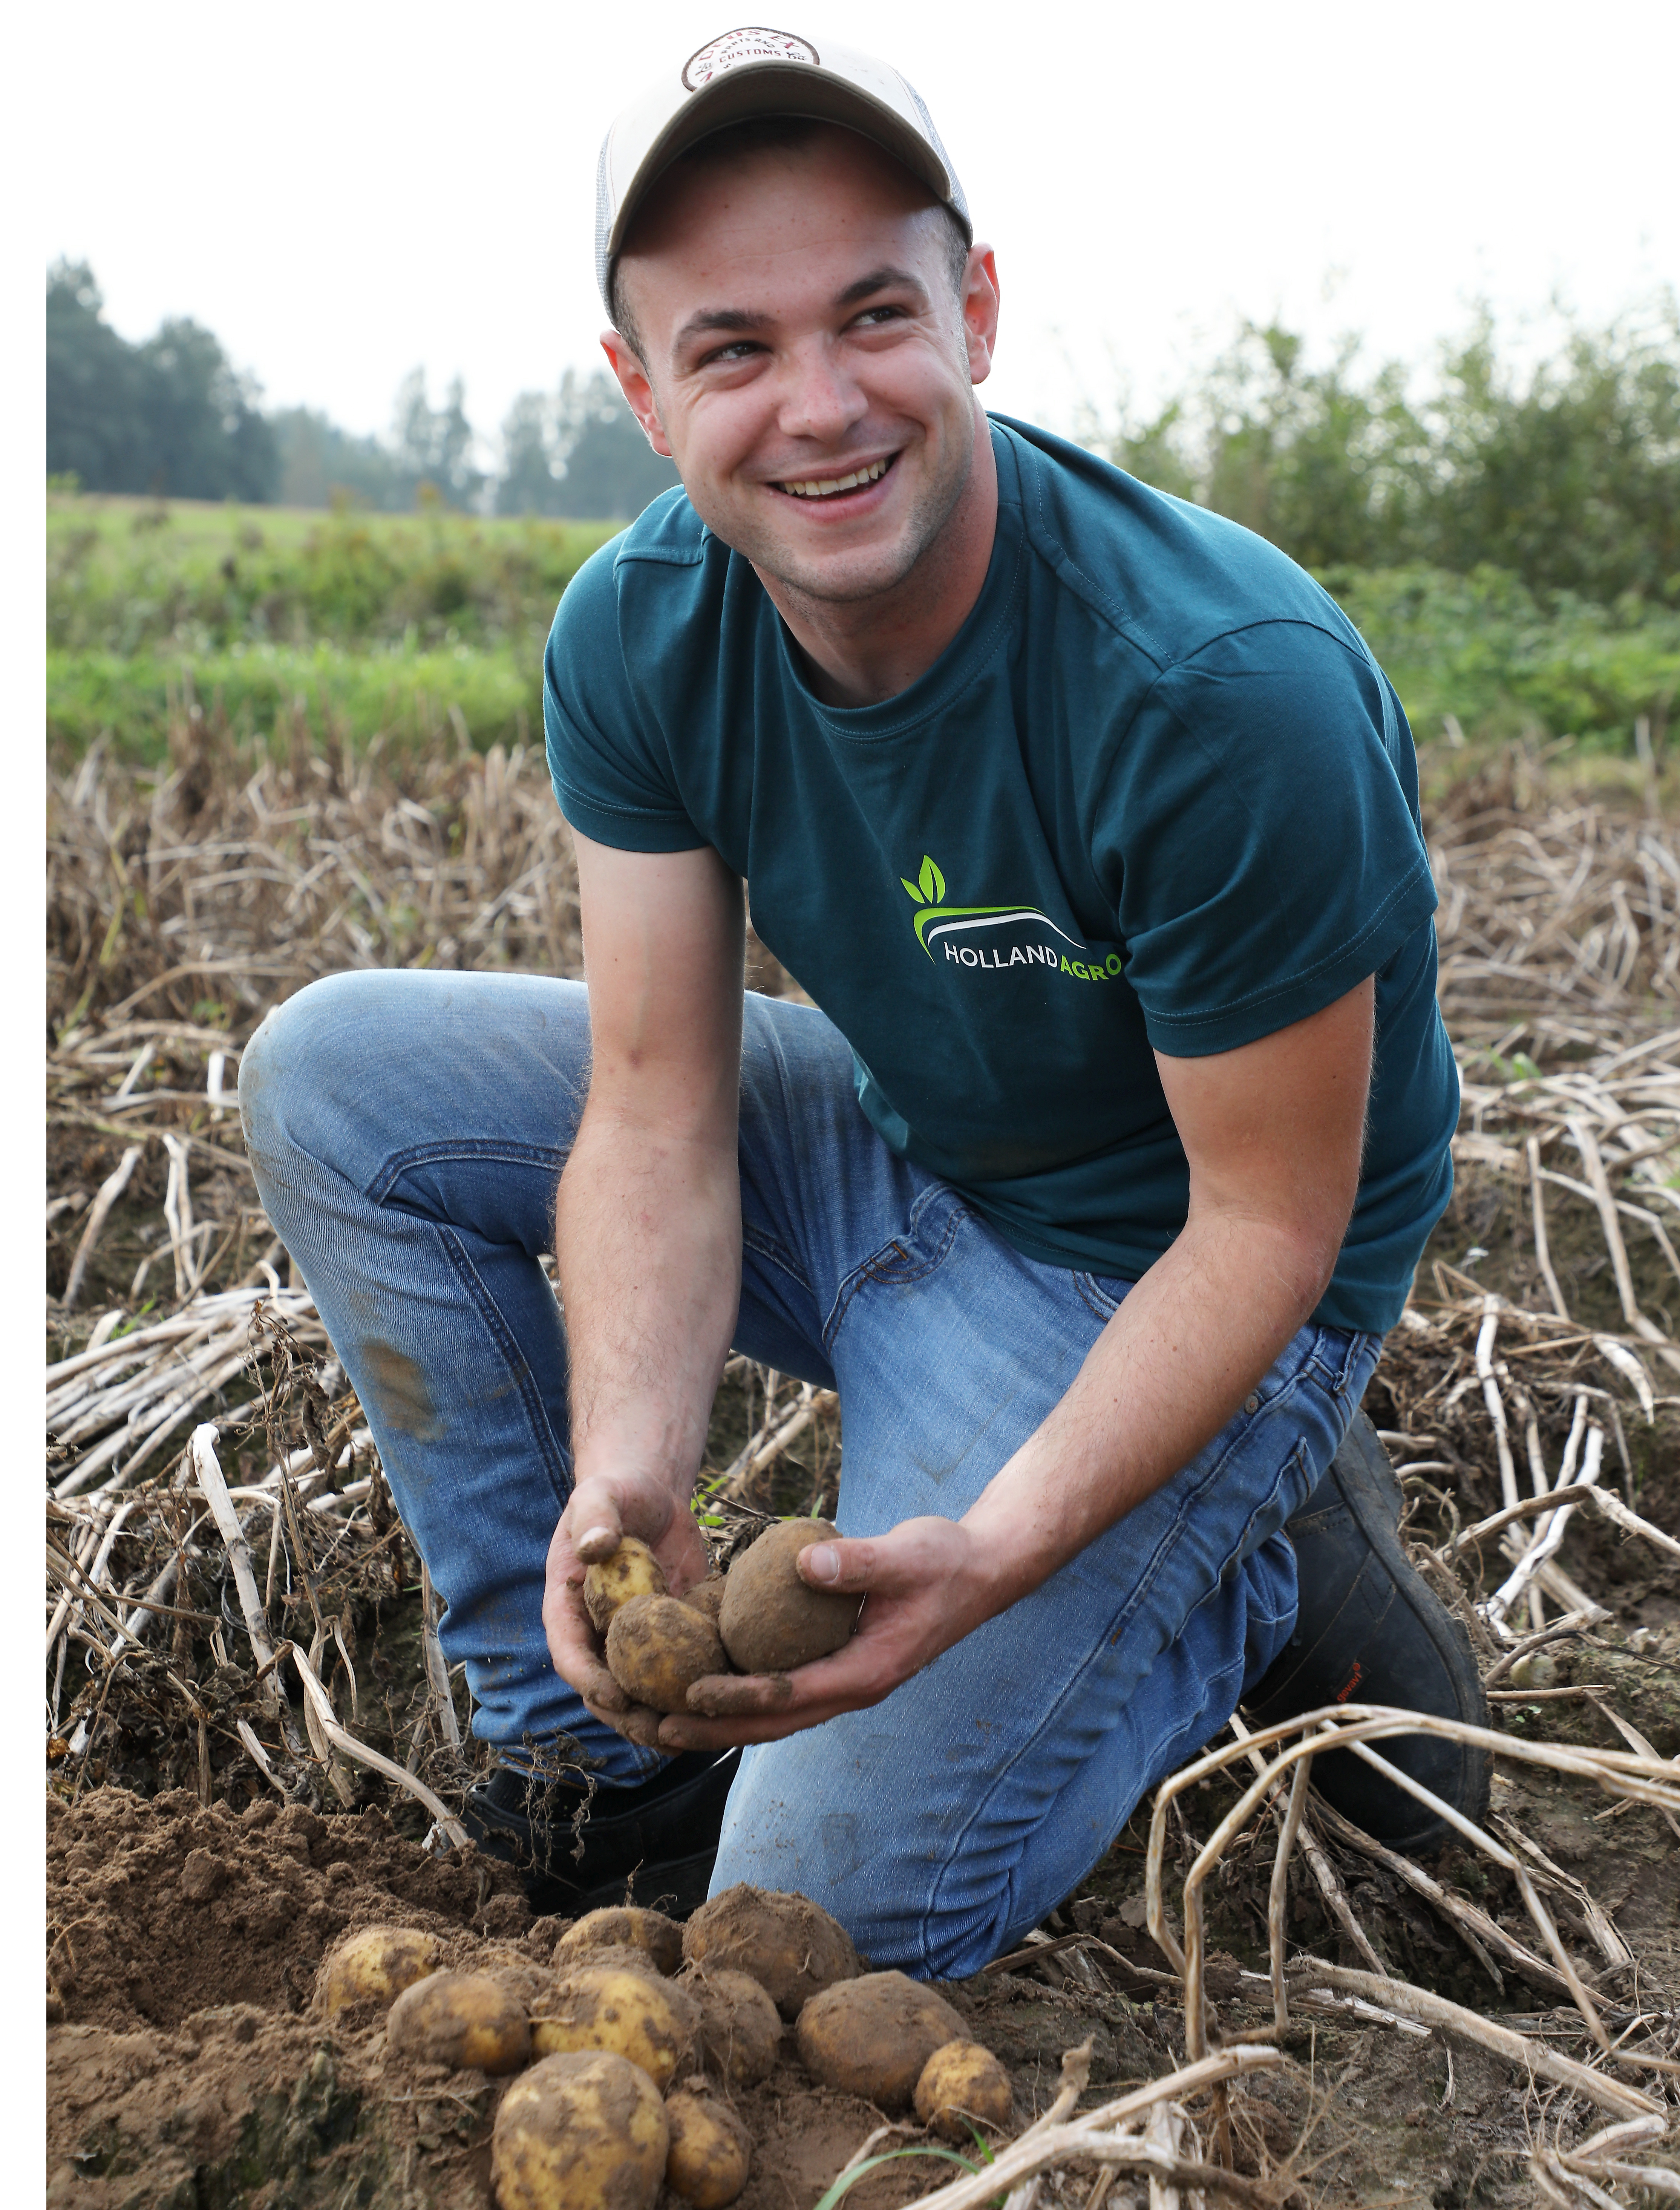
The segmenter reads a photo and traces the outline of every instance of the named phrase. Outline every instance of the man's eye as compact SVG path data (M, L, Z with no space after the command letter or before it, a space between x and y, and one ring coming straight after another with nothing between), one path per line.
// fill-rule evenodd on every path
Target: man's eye
M756 341L741 340L714 350L704 356L703 365L732 365L763 350L762 346Z
M907 311L900 305L891 305L875 307L864 311L855 320L861 326L879 325L904 318Z

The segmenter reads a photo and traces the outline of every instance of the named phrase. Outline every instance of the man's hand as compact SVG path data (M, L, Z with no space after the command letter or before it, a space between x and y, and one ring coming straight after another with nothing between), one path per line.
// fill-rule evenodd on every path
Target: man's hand
M718 1750L734 1745L771 1741L881 1700L1002 1606L981 1547L962 1523L924 1516L903 1522L882 1537L815 1543L800 1554L799 1570L808 1585L828 1592L861 1592L866 1599L855 1633L839 1651L787 1675L710 1676L695 1683L689 1694L695 1712L662 1717L653 1739L662 1751Z
M579 1481L556 1530L548 1554L543 1617L550 1651L557 1670L578 1693L591 1712L638 1744L653 1748L663 1715L632 1702L613 1681L602 1656L601 1641L583 1603L585 1568L612 1555L625 1534L638 1537L655 1552L673 1595L680 1596L707 1574L710 1555L691 1512L666 1487L650 1479L599 1475Z

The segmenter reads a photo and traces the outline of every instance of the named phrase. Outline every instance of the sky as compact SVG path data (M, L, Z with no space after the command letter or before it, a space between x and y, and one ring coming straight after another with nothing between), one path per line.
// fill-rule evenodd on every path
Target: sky
M927 99L1000 265L1005 320L988 404L1065 428L1080 402L1145 408L1221 347L1242 317L1280 317L1326 349L1341 331L1363 331L1375 353L1424 363L1484 297L1537 347L1553 295L1600 319L1680 277L1680 197L1672 171L1672 88L1680 77L1680 10L1669 0L1611 0L1603 7L1425 0L1405 9L1294 0L1145 9L831 0L775 24L890 58ZM138 338L174 313L208 323L274 405L313 404L357 432L386 430L400 378L424 365L435 395L458 372L474 423L493 430L518 390L553 386L565 365L594 366L602 317L592 273L594 168L601 134L620 105L734 20L686 0L643 0L632 9L483 0L472 9L366 0L231 8L167 0L144 9L100 1L36 19L74 158L54 160L29 194L45 264L61 253L92 263L117 329Z

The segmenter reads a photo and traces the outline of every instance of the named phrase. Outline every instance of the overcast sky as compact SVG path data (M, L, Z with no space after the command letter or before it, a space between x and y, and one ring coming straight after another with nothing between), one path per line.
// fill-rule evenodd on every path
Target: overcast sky
M799 0L776 27L873 49L897 63L926 97L1000 265L1005 323L988 403L1065 427L1080 396L1109 403L1125 381L1141 406L1224 341L1238 317L1279 315L1320 341L1361 329L1376 351L1423 362L1483 296L1515 322L1560 293L1592 318L1680 279L1680 191L1674 175L1673 92L1680 76L1680 8L1669 0L1615 0L1594 9L1472 0L1396 8L1295 0L1143 9L824 0L808 15ZM36 19L50 55L55 157L36 180L43 263L62 253L92 262L118 329L139 338L170 313L196 317L262 381L269 404L315 404L354 430L386 430L399 378L423 364L437 392L458 371L477 427L493 431L514 394L599 360L591 247L595 152L611 116L647 80L733 23L713 0L643 0L628 9L487 0L470 8L366 0L242 9L170 0L144 9L95 3Z

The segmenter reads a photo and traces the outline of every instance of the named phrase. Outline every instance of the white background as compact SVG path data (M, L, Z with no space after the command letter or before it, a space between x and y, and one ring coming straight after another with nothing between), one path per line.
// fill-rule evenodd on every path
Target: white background
M1066 427L1079 399L1148 404L1229 339L1238 317L1279 315L1320 341L1361 329L1375 352L1426 364L1483 296L1513 320L1543 313L1554 291L1596 319L1680 276L1680 196L1673 166L1673 90L1680 76L1680 8L1665 0L1583 6L1206 0L1194 7L935 6L928 0L817 0L820 13L772 15L777 27L865 47L895 61L926 97L1000 265L1006 323L988 404ZM117 328L140 338L168 313L196 317L264 383L268 404L316 404L356 431L385 431L398 379L424 364L438 394L460 371L475 426L497 429L513 395L599 359L591 248L595 158L607 121L642 85L734 21L715 0L591 7L497 0L474 8L341 0L337 4L110 6L95 3L42 14L57 154L29 196L43 265L60 251L92 261Z

